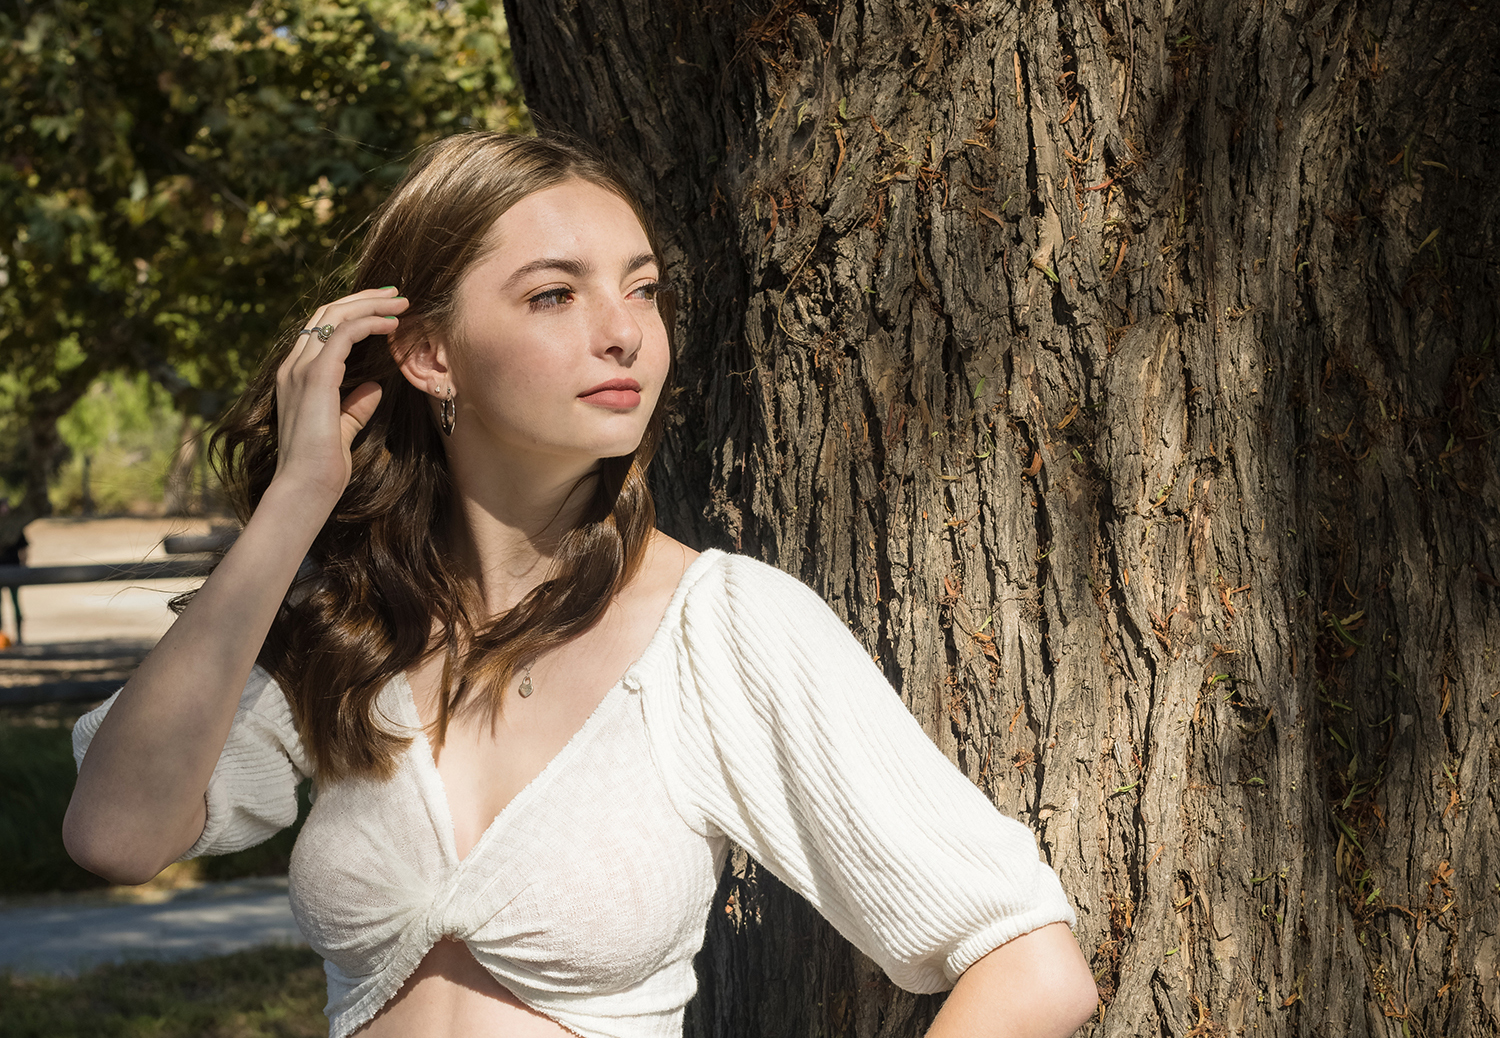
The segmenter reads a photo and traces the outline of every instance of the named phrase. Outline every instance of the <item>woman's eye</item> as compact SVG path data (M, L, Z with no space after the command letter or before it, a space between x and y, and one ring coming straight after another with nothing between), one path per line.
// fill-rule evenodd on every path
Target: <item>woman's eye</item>
M638 287L632 292L632 296L648 301L655 301L660 287L659 282L652 282Z
M527 300L532 311L547 309L564 304L572 299L573 293L571 289L559 288L540 293Z

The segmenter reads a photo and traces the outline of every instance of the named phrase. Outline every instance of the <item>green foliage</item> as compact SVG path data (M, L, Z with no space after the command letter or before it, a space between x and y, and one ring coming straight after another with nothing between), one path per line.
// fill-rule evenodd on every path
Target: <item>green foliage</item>
M411 151L426 140L469 127L526 128L500 8L483 2L415 4L402 0L269 0L251 5L205 0L165 5L141 0L0 3L0 415L0 479L14 484L21 467L32 473L57 459L24 457L19 423L55 422L100 374L112 371L147 372L190 414L214 415L238 389L289 313L305 308L321 273L337 272L342 245L400 176Z
M188 962L164 963L140 962L101 967L76 978L0 976L0 1033L12 1038L119 1038L148 1035L157 1038L320 1038L328 1032L322 1007L326 999L326 982L319 956L305 948L270 947Z
M71 456L54 481L51 494L54 509L63 512L77 511L84 499L83 482L84 458L89 459L89 496L97 512L117 513L162 500L164 486L184 424L167 393L143 373L132 376L115 371L96 380L57 424Z

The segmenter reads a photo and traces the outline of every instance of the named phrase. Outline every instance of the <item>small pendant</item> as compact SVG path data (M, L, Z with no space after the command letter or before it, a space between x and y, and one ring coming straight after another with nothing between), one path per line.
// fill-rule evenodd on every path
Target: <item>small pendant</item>
M519 695L523 698L530 697L535 691L529 670L525 674L519 688Z

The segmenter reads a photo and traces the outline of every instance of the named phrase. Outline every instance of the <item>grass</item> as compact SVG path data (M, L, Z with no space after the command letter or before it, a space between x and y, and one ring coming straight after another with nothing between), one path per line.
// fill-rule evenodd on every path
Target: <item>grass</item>
M0 895L85 889L104 885L104 881L79 867L68 857L61 841L61 823L75 780L69 728L41 723L20 723L21 711L8 711L7 723L0 724Z
M107 885L71 861L62 843L61 824L76 778L71 749L71 726L79 710L54 706L0 711L0 897L90 889ZM300 822L260 845L232 855L199 859L176 869L175 883L284 874ZM303 817L307 807L306 784L300 795Z
M99 967L75 979L0 974L0 1034L12 1038L264 1038L320 1038L328 1032L322 1008L327 994L320 958L307 948L269 947L189 962L137 962Z

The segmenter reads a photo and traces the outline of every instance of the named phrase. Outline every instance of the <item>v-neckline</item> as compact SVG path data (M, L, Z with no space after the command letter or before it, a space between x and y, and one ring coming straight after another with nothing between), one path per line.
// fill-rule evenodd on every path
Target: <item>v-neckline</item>
M623 678L610 688L580 726L536 774L504 804L462 858L457 852L455 827L445 782L438 768L414 701L414 694L403 671L399 676L404 710L414 722L412 754L429 787L432 804L438 815L434 820L444 852L454 866L460 868L474 857L524 801L534 798L548 776L561 768L606 720L606 710L624 691L627 681Z
M433 822L444 854L455 868L461 869L478 855L521 803L534 798L550 777L562 768L607 720L606 710L623 695L627 687L640 685L636 673L659 649L673 627L672 618L680 611L683 598L705 568L724 553L710 549L699 554L683 572L650 640L562 747L496 814L462 858L457 853L456 832L445 783L438 768L415 702L414 692L404 670L395 676L400 709L413 740L408 752L429 800L429 812L436 812Z

